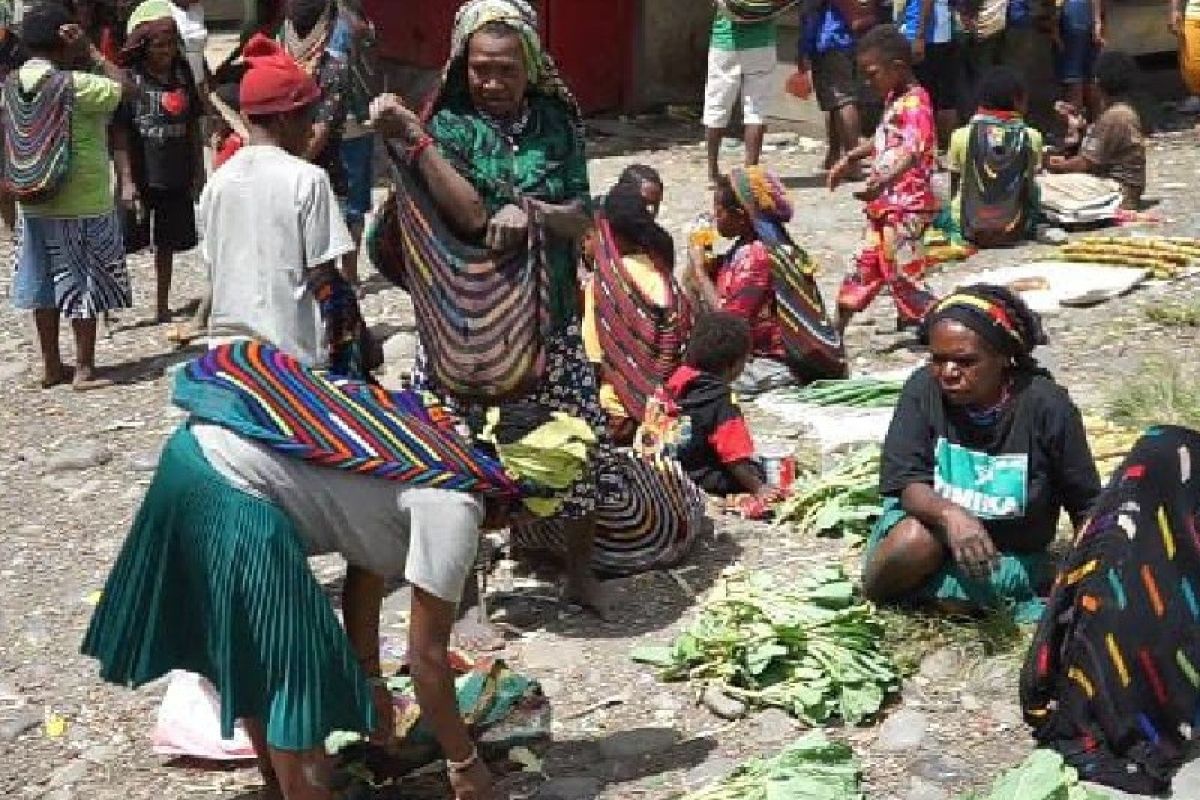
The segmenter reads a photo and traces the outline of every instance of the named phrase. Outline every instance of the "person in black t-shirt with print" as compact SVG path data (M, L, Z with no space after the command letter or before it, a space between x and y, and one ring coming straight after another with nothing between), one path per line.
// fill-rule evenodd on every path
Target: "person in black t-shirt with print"
M1063 508L1078 529L1101 488L1079 411L1064 390L1032 359L1033 348L1045 341L1040 320L1015 293L1001 287L978 285L960 289L939 302L925 319L921 337L930 349L930 363L913 374L904 388L883 447L880 490L886 499L884 513L868 543L863 578L864 594L876 601L931 599L956 608L1014 605L1019 620L1037 616L1043 606L1038 596L1048 583L1052 570L1046 547L1053 541Z
M168 3L142 3L130 18L127 41L120 57L132 83L140 89L123 102L117 121L128 131L133 175L138 197L150 213L156 280L155 322L166 323L170 318L169 301L175 254L194 248L198 242L193 201L204 179L200 123L203 113L200 96L180 47L180 38Z

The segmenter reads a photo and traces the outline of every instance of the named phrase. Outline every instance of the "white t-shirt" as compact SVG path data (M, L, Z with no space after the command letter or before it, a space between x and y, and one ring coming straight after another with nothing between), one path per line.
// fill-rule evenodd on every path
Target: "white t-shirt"
M205 53L208 37L205 19L205 12L202 2L194 2L185 9L173 3L172 8L176 25L185 48L185 57L197 85L203 83L205 76Z
M209 181L201 197L198 221L202 237L201 252L210 272L213 296L209 335L214 340L248 337L268 342L309 366L324 366L327 360L326 338L318 304L306 286L305 271L349 253L355 248L325 171L274 146L243 146Z

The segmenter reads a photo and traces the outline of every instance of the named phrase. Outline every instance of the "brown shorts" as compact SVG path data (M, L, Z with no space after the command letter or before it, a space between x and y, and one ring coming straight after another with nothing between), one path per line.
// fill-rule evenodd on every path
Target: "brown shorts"
M856 104L860 101L859 86L854 50L832 50L816 55L812 60L812 74L815 93L820 109L827 112L836 111L847 106Z

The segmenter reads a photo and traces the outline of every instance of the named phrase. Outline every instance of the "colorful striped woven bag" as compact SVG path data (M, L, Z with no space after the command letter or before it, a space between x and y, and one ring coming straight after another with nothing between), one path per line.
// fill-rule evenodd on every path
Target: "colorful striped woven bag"
M793 244L785 243L769 248L772 261L772 276L776 299L776 314L781 328L788 364L798 378L806 382L814 380L845 377L848 371L843 340L829 320L814 274L813 264L805 251Z
M676 565L685 558L705 528L706 496L691 480L678 462L668 458L644 458L628 453L618 453L598 467L598 495L592 568L608 576L622 576ZM519 549L562 552L566 545L566 532L561 520L549 519L522 523L512 528L513 545Z
M527 488L513 480L498 461L476 450L456 432L439 426L418 395L411 392L390 393L375 385L354 381L334 381L268 344L240 341L216 347L187 365L176 379L174 402L198 420L223 427L285 455L318 465L413 485L481 493L513 499L522 496Z
M545 273L542 233L531 212L529 244L521 253L499 260L488 250L462 241L445 225L421 181L397 156L392 159L396 188L374 229L372 253L377 269L408 292L412 299L419 333L427 358L427 370L435 386L457 400L492 405L528 394L539 382L546 369L545 341L550 327L548 283Z
M666 299L662 306L646 298L624 265L608 223L602 216L597 216L595 292L597 331L602 350L605 375L631 419L641 422L648 399L670 376L679 365L691 326L690 305L669 270L665 271Z
M717 0L718 7L735 21L742 23L755 23L764 22L776 18L790 10L799 4L799 0Z
M19 70L11 73L5 81L3 90L4 116L4 153L3 182L7 191L20 201L28 203L45 202L60 189L66 178L70 163L71 123L74 101L74 83L69 72L50 68L28 92L20 86Z

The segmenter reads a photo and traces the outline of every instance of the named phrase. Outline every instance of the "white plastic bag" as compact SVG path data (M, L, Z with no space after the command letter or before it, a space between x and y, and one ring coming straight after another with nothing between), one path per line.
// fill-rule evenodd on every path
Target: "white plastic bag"
M152 738L154 752L161 755L193 757L219 761L254 759L255 754L249 738L241 724L236 725L233 740L222 740L220 728L220 703L218 695L210 683L199 675L182 671L175 671L170 674L169 684L161 705Z

